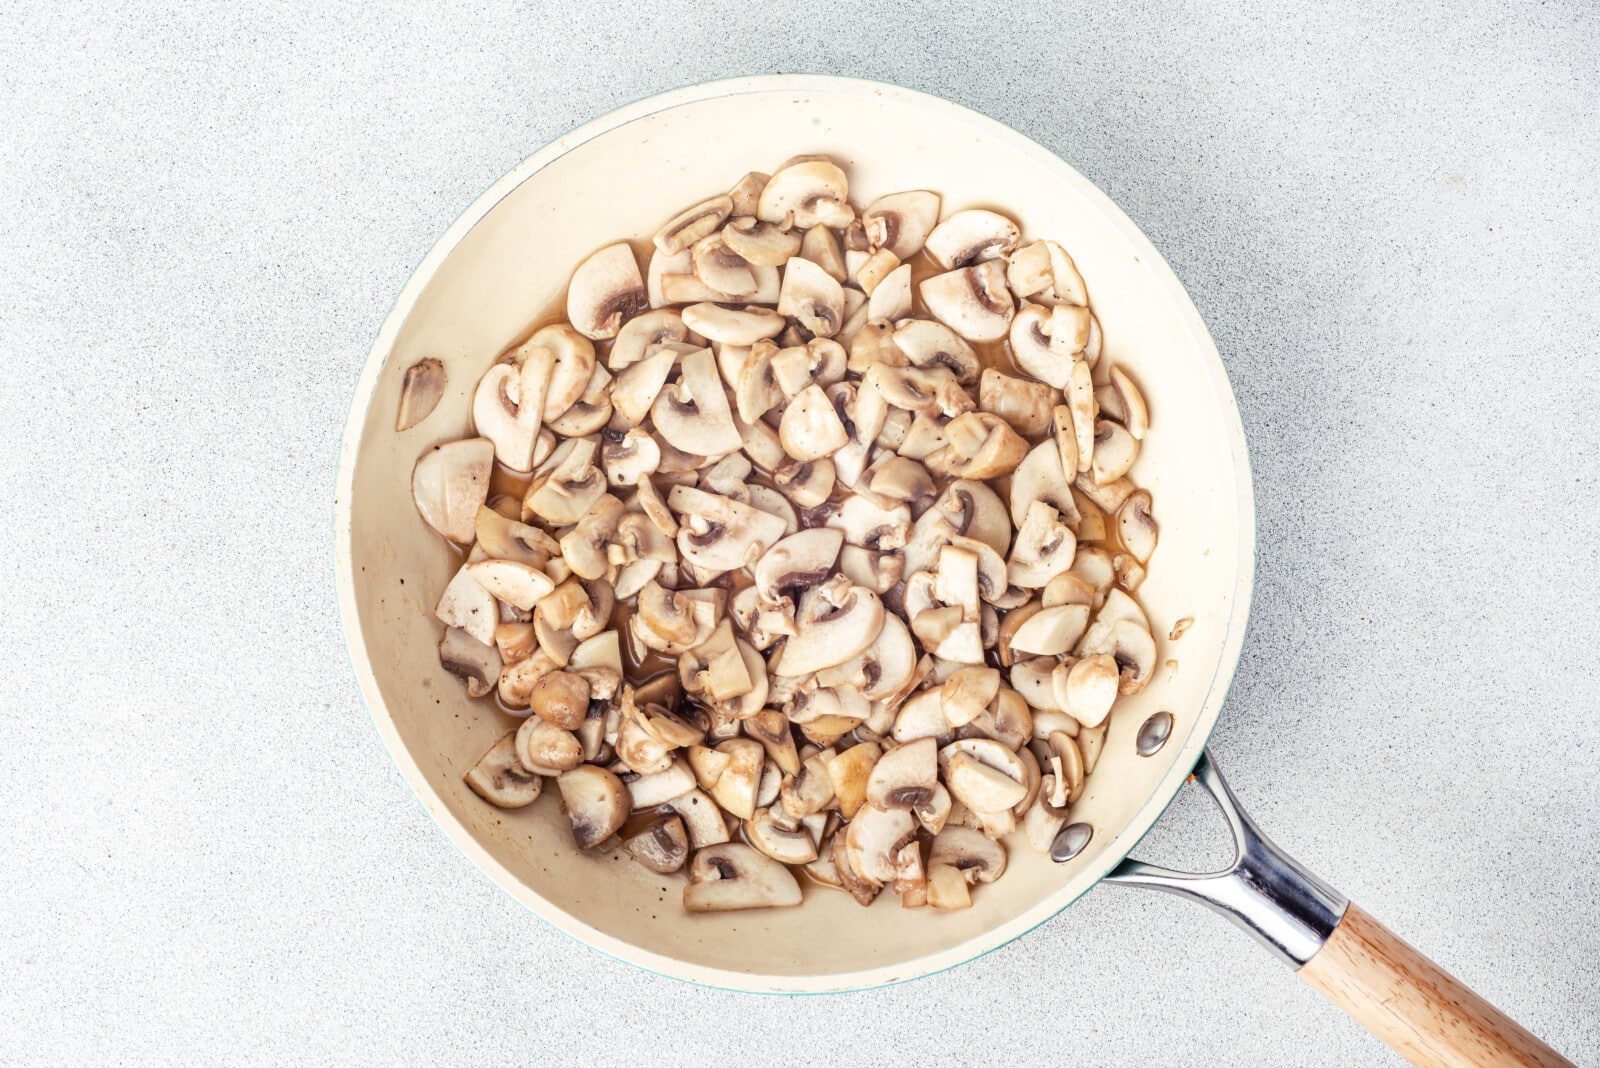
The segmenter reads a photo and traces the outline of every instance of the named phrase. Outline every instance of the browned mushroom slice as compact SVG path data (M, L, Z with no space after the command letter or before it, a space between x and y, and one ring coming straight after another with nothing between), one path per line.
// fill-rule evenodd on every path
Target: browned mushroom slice
M827 772L841 815L847 819L853 818L866 799L872 770L883 754L883 748L874 742L862 742L844 750L827 761Z
M697 850L689 866L690 883L684 889L684 908L690 912L716 912L757 908L790 907L801 904L802 896L798 883L785 865L762 854L752 847L736 843L726 843Z
M537 799L542 789L542 778L526 769L518 762L515 749L515 731L499 739L465 776L465 781L472 790L488 802L502 808L519 808L527 806Z
M638 832L625 839L624 846L633 857L650 870L662 874L668 874L680 870L687 861L689 854L689 842L682 818L676 815L661 815L652 820Z
M405 431L423 421L436 407L447 385L447 376L442 362L434 358L425 358L414 363L405 373L396 418L395 431Z
M480 642L465 630L448 625L439 644L439 655L441 667L464 681L469 697L483 697L493 690L503 667L502 653L495 644Z
M663 254L676 254L691 246L697 241L716 230L734 209L733 200L725 194L695 204L669 219L654 236L654 244Z

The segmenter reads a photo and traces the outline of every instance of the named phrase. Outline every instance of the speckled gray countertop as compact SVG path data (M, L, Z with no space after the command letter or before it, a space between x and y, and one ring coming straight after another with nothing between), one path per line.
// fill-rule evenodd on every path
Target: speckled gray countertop
M1600 612L1600 353L1600 21L1590 3L1062 4L1032 12L994 3L519 5L277 2L128 4L24 1L7 9L0 56L0 602L7 622L0 693L0 1062L647 1063L1350 1065L1389 1063L1385 1050L1223 921L1178 900L1104 887L1022 941L946 975L850 998L758 999L692 988L611 962L547 927L490 885L424 816L372 730L343 649L330 575L332 471L349 396L373 335L411 269L453 218L499 175L557 133L626 101L689 81L773 70L859 74L942 94L1022 129L1093 179L1143 227L1189 288L1228 363L1251 443L1260 512L1259 574L1250 638L1214 748L1244 801L1281 844L1578 1062L1600 1064ZM1141 851L1174 864L1217 859L1224 832L1204 799L1186 794Z

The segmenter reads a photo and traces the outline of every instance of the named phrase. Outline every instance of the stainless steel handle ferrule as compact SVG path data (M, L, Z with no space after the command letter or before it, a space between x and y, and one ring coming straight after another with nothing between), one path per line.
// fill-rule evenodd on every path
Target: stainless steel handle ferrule
M1349 899L1298 863L1268 838L1245 813L1208 753L1203 753L1191 776L1208 790L1229 823L1236 851L1233 863L1223 871L1199 874L1178 872L1126 858L1106 878L1110 883L1151 888L1195 900L1240 926L1296 970L1310 960L1327 940L1344 915Z

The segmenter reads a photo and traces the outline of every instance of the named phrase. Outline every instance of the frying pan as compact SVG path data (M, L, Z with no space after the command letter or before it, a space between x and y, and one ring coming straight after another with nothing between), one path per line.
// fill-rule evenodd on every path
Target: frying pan
M477 866L539 916L604 953L671 977L751 992L832 992L899 982L963 963L1026 933L1102 880L1180 894L1210 906L1244 927L1323 993L1417 1064L1561 1064L1568 1063L1277 849L1242 813L1204 750L1240 655L1254 574L1254 510L1246 444L1224 368L1197 312L1166 263L1127 217L1076 171L1017 132L955 104L886 84L815 76L773 76L714 82L642 100L578 128L533 155L489 189L446 232L399 294L363 368L343 440L335 499L338 603L354 668L379 733L426 811ZM865 910L844 894L812 889L801 908L692 916L679 911L677 879L576 850L552 789L530 808L509 813L483 804L461 777L508 724L439 667L432 607L455 566L450 552L415 514L408 482L420 453L467 431L472 387L501 350L560 295L572 266L593 249L621 237L646 237L681 207L800 152L828 153L848 170L856 203L899 189L933 188L950 209L992 205L1019 219L1025 234L1062 241L1086 278L1110 358L1143 385L1153 422L1133 477L1152 492L1162 537L1139 595L1154 624L1162 665L1145 691L1118 704L1099 764L1053 859L1015 843L1006 875L975 893L972 909L946 914L901 909L889 894ZM1129 854L1191 776L1216 795L1235 834L1239 857L1227 871L1195 877L1130 861ZM404 371L425 356L444 362L449 386L433 415L403 433L393 426ZM1161 745L1146 723L1161 711L1172 717ZM1166 634L1181 619L1193 620L1179 639Z

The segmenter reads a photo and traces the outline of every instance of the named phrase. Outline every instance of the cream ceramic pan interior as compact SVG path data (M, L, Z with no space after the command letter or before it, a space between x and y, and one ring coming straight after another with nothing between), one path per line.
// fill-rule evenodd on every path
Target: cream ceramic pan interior
M1125 216L1073 169L1012 130L956 105L892 86L835 78L779 76L707 84L641 101L580 128L535 154L480 198L444 235L400 295L368 357L343 442L336 503L337 579L342 617L357 677L383 740L427 811L468 857L535 914L606 953L682 979L753 991L831 991L901 981L963 962L1022 934L1073 901L1132 849L1181 786L1218 715L1242 640L1253 565L1253 506L1242 431L1225 373L1200 318L1165 262ZM1026 236L1056 238L1076 257L1104 331L1105 357L1130 370L1147 395L1153 423L1133 478L1152 493L1162 536L1141 592L1164 663L1146 692L1117 706L1099 768L1073 815L1096 828L1090 847L1071 864L1055 865L1018 840L1003 879L977 889L969 911L904 910L892 893L864 910L844 893L812 887L797 909L691 916L680 911L681 876L661 877L618 855L582 856L573 846L553 788L529 809L507 812L485 805L463 785L462 774L512 724L486 703L472 701L438 663L432 607L453 570L452 554L414 511L408 481L422 451L468 432L471 388L501 350L562 292L572 267L592 249L616 239L646 237L680 208L798 153L828 153L847 170L856 204L905 188L939 191L946 210L990 206L1017 218ZM445 397L431 417L403 434L393 429L403 372L423 356L442 359L450 379ZM1173 738L1155 758L1138 757L1132 740L1142 719L1160 709L1176 716ZM1179 642L1165 636L1185 616L1195 621Z

